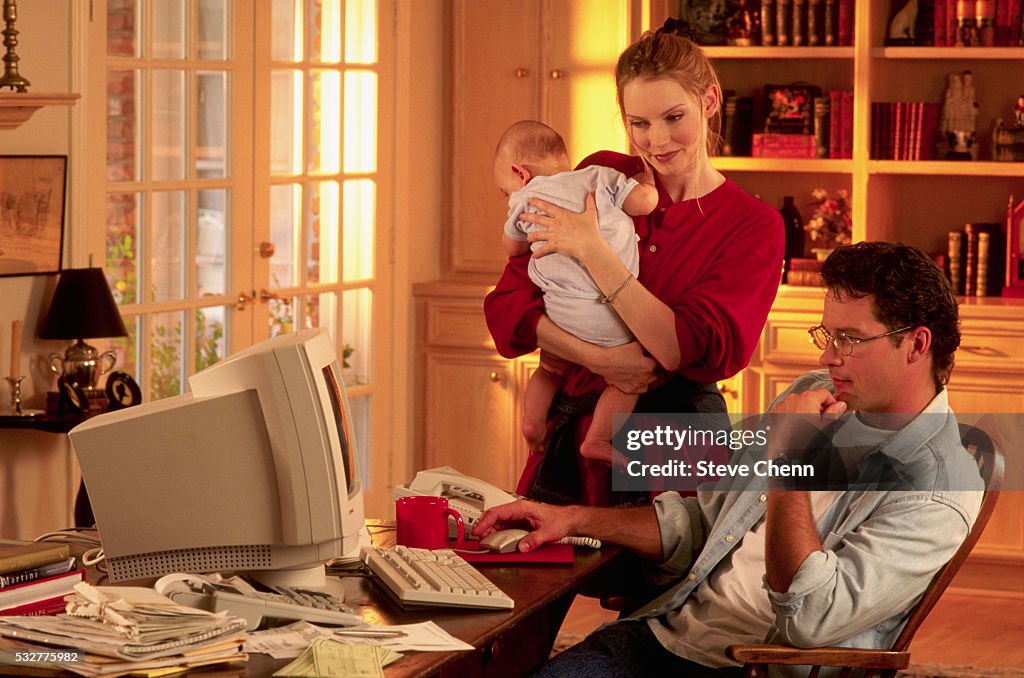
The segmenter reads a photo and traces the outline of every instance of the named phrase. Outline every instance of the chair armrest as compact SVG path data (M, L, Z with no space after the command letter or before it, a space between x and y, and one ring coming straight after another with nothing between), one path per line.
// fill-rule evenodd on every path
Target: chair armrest
M746 664L776 664L845 667L865 669L898 670L906 668L909 664L910 654L905 652L851 648L826 647L820 648L799 648L787 646L763 645L733 645L726 648L726 655L733 660Z

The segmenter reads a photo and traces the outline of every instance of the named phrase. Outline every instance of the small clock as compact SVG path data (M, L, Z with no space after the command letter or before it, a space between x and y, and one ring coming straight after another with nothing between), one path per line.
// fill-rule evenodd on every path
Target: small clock
M140 404L142 400L141 390L134 378L127 372L120 370L115 370L108 375L105 390L108 402L108 410L114 410L121 409Z

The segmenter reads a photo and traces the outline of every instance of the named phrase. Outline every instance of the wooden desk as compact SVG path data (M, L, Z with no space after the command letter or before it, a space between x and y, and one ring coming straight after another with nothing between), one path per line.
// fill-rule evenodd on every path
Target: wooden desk
M502 611L470 610L437 607L403 610L385 591L377 581L367 578L345 578L346 602L359 612L369 624L404 624L432 620L454 636L474 646L474 651L440 653L428 652L410 652L385 669L385 675L391 677L424 676L454 677L481 676L523 676L543 663L548 657L562 622L578 590L595 575L623 554L619 547L607 547L597 550L577 547L574 564L534 564L514 566L479 565L481 572L515 600L515 609ZM252 654L242 676L268 676L288 662L271 658L267 655Z
M458 652L408 652L399 660L385 668L385 675L390 678L433 676L444 678L524 676L548 658L560 626L577 592L598 573L625 554L619 547L607 546L599 550L577 547L574 564L534 564L511 566L480 564L480 571L515 600L515 609L495 611L437 607L404 610L373 577L351 576L342 579L347 603L372 624L406 624L432 620L454 636L474 646L475 650ZM263 654L253 653L245 664L223 664L199 668L174 675L203 676L210 678L267 677L291 661L275 659ZM367 521L375 544L390 545L394 540L393 521ZM70 676L74 674L6 665L0 667L1 675ZM104 584L103 579L89 578L93 583Z

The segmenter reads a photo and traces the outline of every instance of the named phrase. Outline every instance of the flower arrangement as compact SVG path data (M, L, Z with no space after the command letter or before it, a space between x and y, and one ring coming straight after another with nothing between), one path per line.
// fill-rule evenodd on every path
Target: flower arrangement
M852 239L852 231L851 208L846 190L842 189L836 191L834 196L830 196L828 190L817 188L812 191L814 213L804 227L812 242L819 243L819 248L831 248L850 243Z

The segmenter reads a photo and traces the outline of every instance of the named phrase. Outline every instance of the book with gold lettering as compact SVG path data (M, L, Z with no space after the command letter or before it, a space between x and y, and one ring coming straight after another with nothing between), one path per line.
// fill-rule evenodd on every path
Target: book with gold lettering
M0 574L5 574L64 560L70 557L70 547L66 544L50 542L31 542L13 543L0 544Z

